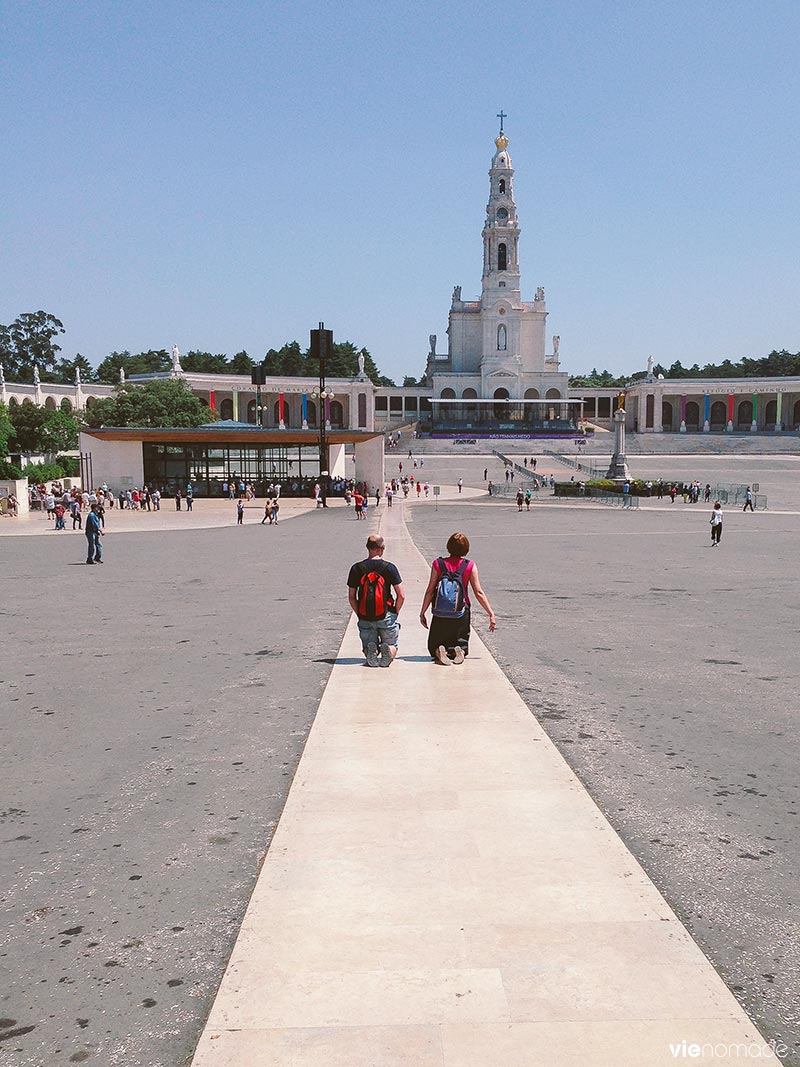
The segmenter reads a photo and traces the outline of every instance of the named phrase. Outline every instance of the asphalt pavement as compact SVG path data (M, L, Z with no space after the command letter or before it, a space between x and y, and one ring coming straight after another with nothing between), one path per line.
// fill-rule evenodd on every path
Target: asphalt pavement
M458 528L469 535L483 584L499 620L495 635L488 635L480 608L472 620L516 687L637 858L763 1032L794 1050L784 1063L800 1064L800 790L796 769L796 727L800 670L795 652L800 625L796 550L800 516L727 511L721 547L711 549L707 506L662 505L638 512L538 505L520 515L512 502L485 502L457 507L413 506L409 530L429 559L442 552L448 535Z
M114 532L114 515L109 515L103 566L85 566L85 537L78 532L3 538L0 548L3 766L0 808L0 1054L19 1067L45 1067L84 1062L104 1067L178 1067L189 1062L231 950L347 623L345 578L371 527L339 504L269 528L254 521L242 528L132 533Z

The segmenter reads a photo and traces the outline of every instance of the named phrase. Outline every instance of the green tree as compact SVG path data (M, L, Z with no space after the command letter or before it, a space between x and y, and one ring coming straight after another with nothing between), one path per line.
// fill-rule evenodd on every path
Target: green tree
M54 455L61 451L76 449L78 442L79 423L75 417L59 410L52 411L46 408L29 404L23 404L13 409L11 416L14 432L10 444L13 451L24 453L39 453Z
M0 401L0 459L5 459L9 454L9 442L14 434L14 427L9 416L8 410L4 404Z
M180 357L183 370L190 372L223 374L230 373L230 366L226 354L215 354L193 350Z
M166 349L150 350L133 355L127 350L120 352L114 351L101 362L97 370L97 380L107 384L118 384L120 368L123 368L127 377L144 374L163 373L169 371L171 367L171 357Z
M56 356L61 349L53 338L66 332L63 323L52 315L42 310L32 313L23 313L8 326L0 325L0 360L10 380L32 382L36 365L42 373L55 370Z
M245 350L236 353L230 362L228 373L249 376L254 364L254 362Z
M77 353L74 359L70 360L65 358L59 359L54 370L46 375L42 375L42 380L63 384L74 384L75 380L76 369L80 369L81 380L84 384L96 381L96 372L85 356Z
M198 398L194 396L186 383L179 379L159 379L139 384L127 383L116 388L114 397L100 399L85 413L88 426L95 428L103 426L126 427L194 427L213 421L214 416L207 406Z

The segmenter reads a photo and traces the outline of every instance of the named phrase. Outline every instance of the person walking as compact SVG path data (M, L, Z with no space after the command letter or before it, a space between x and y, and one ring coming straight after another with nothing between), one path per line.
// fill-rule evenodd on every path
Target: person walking
M401 576L396 566L383 558L385 543L381 536L372 533L367 539L366 545L368 553L368 558L356 563L350 568L347 581L349 603L358 620L358 629L366 662L369 667L389 667L397 655L400 625L397 619L405 599Z
M363 510L364 498L357 488L353 496L355 511L355 516L357 520L361 520L363 517Z
M264 515L261 521L262 525L269 521L271 525L270 511L271 505L271 501L268 497L265 502L264 511Z
M278 519L280 507L279 499L276 495L272 500L270 508L270 524L278 524Z
M723 523L723 515L720 502L718 500L714 505L711 515L710 523L711 527L711 541L712 547L718 546L721 540Z
M522 512L523 508L524 498L523 489L519 488L516 495L516 501L518 509L518 512Z
M463 493L462 492L463 484L463 480L460 476L457 482L458 490L459 494Z
M242 498L239 498L237 502L237 525L242 525L243 523L244 503Z
M529 513L531 504L532 496L531 489L527 488L525 492L525 501L526 509Z
M447 542L448 556L434 560L419 616L421 625L429 630L427 646L432 659L444 666L463 663L469 651L471 605L469 595L470 589L489 617L489 629L493 632L496 626L496 619L489 601L480 584L477 567L467 556L470 542L464 533L453 533ZM432 615L430 628L425 614L430 606Z
M76 527L81 530L82 526L82 519L79 501L75 498L73 498L70 504L70 512L72 520L72 528L74 531Z
M102 563L102 555L101 538L103 535L103 531L101 527L101 521L97 511L99 505L93 504L87 516L85 526L85 534L87 541L87 564Z
M181 511L181 507L182 493L180 488L176 488L174 496L176 508L176 511Z
M492 497L493 485L492 481L489 481L488 484L487 489L488 487L488 493L489 497Z
M754 512L753 495L752 491L750 486L747 486L745 497L745 503L743 508L743 512L747 511L749 507L751 512Z

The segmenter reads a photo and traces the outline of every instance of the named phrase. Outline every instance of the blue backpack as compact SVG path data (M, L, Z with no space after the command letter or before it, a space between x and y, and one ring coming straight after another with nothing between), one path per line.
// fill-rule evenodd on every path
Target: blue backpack
M458 618L463 617L465 610L465 591L463 581L463 576L469 561L464 558L455 571L450 571L446 566L444 558L439 557L438 562L439 577L434 594L432 605L432 615L441 618Z

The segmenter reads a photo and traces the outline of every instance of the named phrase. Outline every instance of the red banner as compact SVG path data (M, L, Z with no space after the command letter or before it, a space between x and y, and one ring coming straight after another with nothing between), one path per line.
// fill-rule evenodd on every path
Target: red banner
M216 412L216 406L215 391L211 390L213 391L209 391L209 407L212 412Z
M279 422L285 422L284 409L284 404L285 402L283 393L279 393Z

